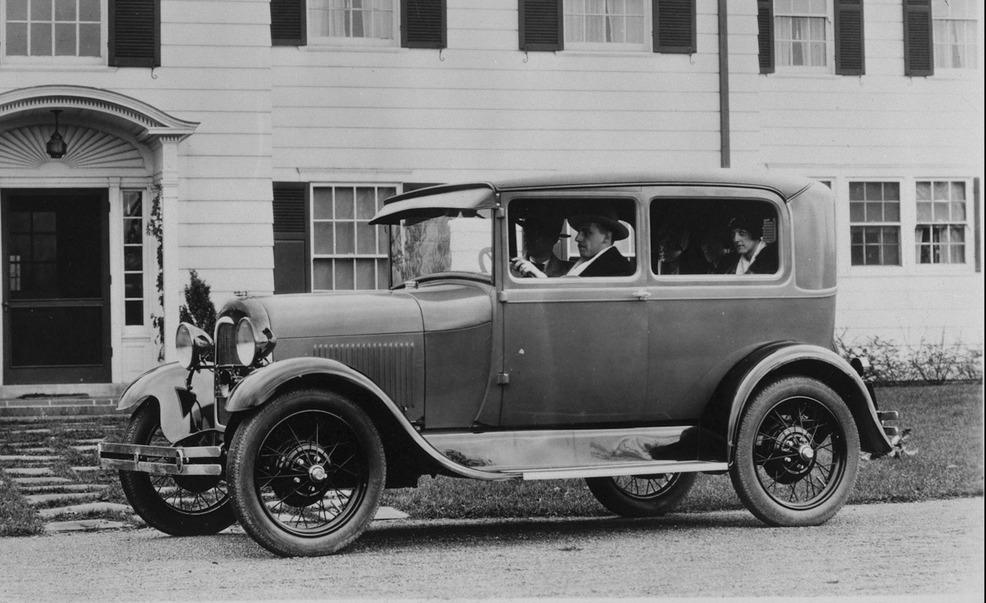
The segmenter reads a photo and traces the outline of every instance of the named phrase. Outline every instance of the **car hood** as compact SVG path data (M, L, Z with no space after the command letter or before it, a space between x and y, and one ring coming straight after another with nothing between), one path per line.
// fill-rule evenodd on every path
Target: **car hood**
M279 295L235 300L225 304L221 314L236 317L248 315L260 332L269 327L276 339L347 336L367 334L408 333L465 328L492 321L492 287L476 283L449 284L443 283L386 291L366 291Z

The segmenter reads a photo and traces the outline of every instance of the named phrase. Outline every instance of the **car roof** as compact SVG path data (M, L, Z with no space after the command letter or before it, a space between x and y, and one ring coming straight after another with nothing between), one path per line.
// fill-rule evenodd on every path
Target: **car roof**
M787 201L811 185L812 181L807 178L776 173L721 169L696 171L579 173L575 174L557 173L491 181L441 185L420 189L388 198L371 223L390 223L403 217L432 210L473 210L488 209L496 206L496 193L547 189L556 190L568 188L607 188L629 186L669 186L678 185L755 188L773 191Z

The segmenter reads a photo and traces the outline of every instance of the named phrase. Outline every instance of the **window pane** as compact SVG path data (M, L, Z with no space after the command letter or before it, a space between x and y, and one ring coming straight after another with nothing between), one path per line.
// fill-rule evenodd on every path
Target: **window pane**
M334 288L332 269L333 261L317 259L313 263L313 289L320 290L330 290Z
M335 280L335 284L334 288L338 290L351 290L355 289L354 282L354 272L353 265L351 260L341 260L335 262L335 269L334 274Z
M6 29L6 54L9 56L27 56L27 23L8 23Z
M334 254L334 242L333 223L329 222L316 222L313 226L313 245L314 253L319 255L326 254Z
M917 220L923 222L932 220L932 204L927 202L918 202L917 205Z
M30 52L31 56L51 56L52 50L52 32L50 23L31 23L31 29Z
M883 221L892 222L896 222L900 220L899 209L899 203L892 202L884 204Z
M70 24L59 23L55 25L55 54L58 56L76 56L76 26L74 23Z
M125 274L125 297L130 298L138 298L143 296L143 273L136 273L134 274Z
M953 202L950 204L951 208L951 220L956 221L960 221L964 222L966 218L965 202Z
M340 222L336 222L336 254L351 254L355 253L355 228L353 223Z
M55 21L76 21L76 0L55 0Z
M315 188L313 192L313 219L331 219L333 216L333 202L332 193L333 189L329 188Z
M861 222L865 220L865 208L864 204L860 203L850 203L850 221L855 222Z
M128 219L124 221L124 244L142 244L142 220Z
M131 300L125 302L125 312L126 316L125 320L127 325L140 325L144 324L143 311L143 300Z
M79 17L80 21L101 21L100 8L100 4L99 0L79 0Z
M126 271L138 271L142 269L142 257L141 248L137 247L126 247L124 250L124 266Z
M949 200L949 187L947 182L934 182L934 200L939 201L945 201Z
M27 0L7 0L6 7L6 16L8 20L17 20L22 21L27 20L28 11L27 8Z
M101 56L100 31L100 24L79 24L79 56Z
M31 20L46 20L50 21L52 18L52 4L50 0L31 0Z
M931 182L918 182L916 185L916 196L917 200L922 201L926 201L931 200Z
M357 232L357 240L358 246L356 251L360 254L373 254L377 252L376 231L377 227L373 226L366 222L360 222L356 224Z
M864 187L863 183L859 182L852 182L849 186L850 200L862 200L864 197Z
M356 188L356 214L359 219L370 219L375 215L376 207L376 191L374 188L362 187Z
M360 259L356 261L356 289L376 289L376 261L368 259Z
M126 191L123 193L124 199L124 217L142 216L142 195L140 191Z
M352 219L354 216L354 202L355 200L353 188L335 188L335 203L334 205L337 219Z
M865 199L872 201L877 200L883 200L883 187L881 183L877 182L867 182L865 185Z
M951 182L951 200L955 201L964 200L966 199L965 190L965 182Z

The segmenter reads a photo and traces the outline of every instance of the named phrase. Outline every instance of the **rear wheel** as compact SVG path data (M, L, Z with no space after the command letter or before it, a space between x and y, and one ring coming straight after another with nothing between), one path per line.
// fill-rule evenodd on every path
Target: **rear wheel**
M731 480L739 497L753 514L767 524L779 526L802 526L823 524L840 509L848 497L856 478L860 445L858 433L851 413L843 401L831 388L812 378L798 376L785 378L768 385L755 398L744 412L739 428L734 461L730 469Z
M228 469L233 487L234 509L243 529L264 548L282 556L311 556L335 553L355 540L374 517L384 488L386 467L383 445L374 426L365 413L346 398L330 392L302 390L288 393L266 404L241 424L231 441Z
M229 488L223 476L182 476L156 475L132 471L120 471L119 475L124 494L135 511L149 526L171 535L182 536L214 534L233 524L235 519L230 502ZM144 403L132 416L124 435L124 442L133 444L165 446L171 445L161 432L158 408L155 404ZM196 442L194 438L183 440L186 445L219 445L221 436L214 432L204 432Z
M585 480L591 492L602 505L612 512L625 517L636 517L659 516L671 510L681 502L696 481L697 473L666 473L648 475L589 478Z

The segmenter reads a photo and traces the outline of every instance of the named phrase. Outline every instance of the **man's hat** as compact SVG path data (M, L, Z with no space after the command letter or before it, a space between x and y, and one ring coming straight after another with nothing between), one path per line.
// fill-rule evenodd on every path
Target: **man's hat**
M576 231L580 230L586 223L594 223L612 233L612 241L617 241L625 239L629 236L629 230L623 223L618 220L615 210L607 209L593 214L582 214L569 217L568 220L570 224Z
M521 225L525 232L540 236L560 238L570 237L567 233L562 233L563 225L563 219L560 217L554 217L542 215L530 215L517 218L516 222Z

